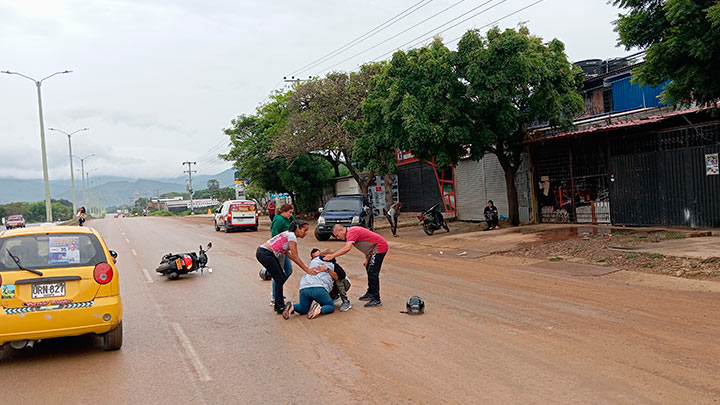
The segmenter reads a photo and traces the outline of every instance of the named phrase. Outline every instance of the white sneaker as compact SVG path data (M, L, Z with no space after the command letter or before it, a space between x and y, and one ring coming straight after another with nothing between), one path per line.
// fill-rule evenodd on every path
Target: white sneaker
M308 313L308 319L313 319L318 316L321 312L322 311L322 307L316 302L314 302L311 307Z

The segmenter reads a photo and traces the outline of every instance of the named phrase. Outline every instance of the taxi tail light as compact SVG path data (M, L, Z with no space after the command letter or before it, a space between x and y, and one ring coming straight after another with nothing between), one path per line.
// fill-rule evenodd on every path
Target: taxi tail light
M232 220L232 212L228 212L227 219L228 222L231 222Z
M113 278L114 273L112 268L107 262L103 262L96 265L94 269L93 276L94 274L94 280L99 284L103 285L109 283Z

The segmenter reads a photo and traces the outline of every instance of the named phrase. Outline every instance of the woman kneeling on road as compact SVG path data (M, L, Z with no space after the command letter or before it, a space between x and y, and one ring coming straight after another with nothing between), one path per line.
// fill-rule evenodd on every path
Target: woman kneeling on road
M288 278L282 268L278 259L284 254L297 264L302 270L311 275L316 275L318 272L305 265L298 255L297 242L297 238L304 238L308 231L309 223L300 220L291 223L287 231L280 233L258 247L256 254L256 258L265 268L275 282L275 298L274 309L278 314L282 314L284 319L288 319L293 309L292 303L288 301L286 305L283 296L283 287L285 282Z

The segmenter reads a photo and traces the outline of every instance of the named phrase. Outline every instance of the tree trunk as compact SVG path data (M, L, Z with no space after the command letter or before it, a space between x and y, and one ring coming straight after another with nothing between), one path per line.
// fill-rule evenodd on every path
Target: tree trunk
M385 206L388 211L394 200L392 192L392 187L393 183L391 174L387 174L384 176L385 190Z
M335 174L335 178L340 177L340 173L339 169L340 163L330 155L326 155L322 155L332 166Z
M519 210L518 197L515 179L519 166L519 161L514 165L510 162L508 157L503 152L503 148L498 148L493 152L497 157L499 162L504 171L506 186L506 191L508 199L508 215L512 225L516 226L519 225Z

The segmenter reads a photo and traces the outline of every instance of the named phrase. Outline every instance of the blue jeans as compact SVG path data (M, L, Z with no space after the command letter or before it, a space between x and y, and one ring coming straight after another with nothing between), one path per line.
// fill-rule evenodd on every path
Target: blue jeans
M283 264L285 274L288 279L292 273L292 268L291 261L288 256L283 256L284 260L284 266ZM275 281L273 278L272 285L272 295L273 301L275 298Z
M318 302L322 307L321 313L325 314L333 312L335 308L333 300L330 296L329 292L324 288L320 287L310 287L301 289L300 290L299 304L294 305L294 311L300 314L307 314L313 301Z

